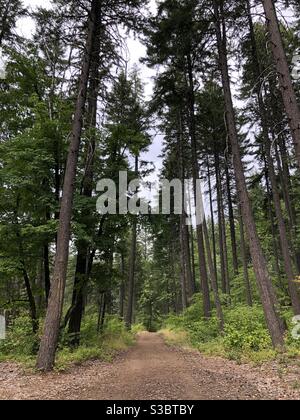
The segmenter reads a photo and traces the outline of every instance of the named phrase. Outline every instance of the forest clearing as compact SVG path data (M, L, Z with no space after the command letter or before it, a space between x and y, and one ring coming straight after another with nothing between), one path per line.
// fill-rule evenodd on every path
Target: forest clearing
M0 399L63 399L196 401L230 399L271 400L300 399L300 6L298 0L0 0ZM190 416L192 408L180 406ZM131 415L142 415L141 407Z

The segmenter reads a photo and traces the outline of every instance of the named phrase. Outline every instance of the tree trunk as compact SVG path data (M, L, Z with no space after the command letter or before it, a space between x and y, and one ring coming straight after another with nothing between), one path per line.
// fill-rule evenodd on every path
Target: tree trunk
M219 239L219 246L221 269L221 278L222 290L223 294L228 294L229 290L228 273L225 252L226 245L224 235L225 230L223 224L224 219L223 214L223 198L221 180L220 172L219 157L217 151L215 154L215 169L216 175L217 197L218 217Z
M119 309L119 316L122 321L124 318L124 313L125 293L125 260L124 255L125 254L121 253L121 283L119 293L119 298L120 302Z
M215 271L216 280L218 283L217 266L217 260L216 243L215 226L214 215L213 202L213 198L211 180L211 176L209 160L207 158L207 173L208 179L209 193L210 209L210 213L212 229L212 235L213 255L213 259Z
M180 219L180 241L181 247L182 259L184 278L184 282L182 286L184 290L183 293L184 297L182 298L186 300L187 305L189 305L195 292L193 285L193 282L191 266L190 245L189 240L189 233L188 226L186 222L187 217L186 212L186 196L185 173L184 150L184 143L182 121L181 111L178 114L178 148L179 154L178 158L179 166L178 168L180 175L182 186L182 213Z
M90 78L87 116L88 118L88 126L90 130L90 140L87 145L86 162L86 166L81 191L81 195L88 198L92 198L93 189L94 167L94 160L96 145L96 139L95 132L97 125L97 107L100 79L99 75L100 57L101 27L102 23L101 7L97 19L96 32L93 43L91 64L90 69ZM88 241L84 240L80 240L77 246L77 262L74 282L74 286L72 302L72 310L70 314L69 328L68 332L71 338L70 345L77 347L80 343L80 333L84 307L84 293L89 280L89 274L88 265L90 258L90 245ZM83 224L87 220L88 225L90 213L83 208L82 215Z
M70 148L68 154L60 213L59 226L57 240L57 247L53 278L51 288L43 335L40 346L37 362L37 367L39 370L48 371L53 369L58 341L59 335L59 330L62 314L68 262L73 198L74 194L77 164L80 145L87 93L87 89L90 70L93 45L93 41L96 33L96 23L99 10L99 0L93 0L89 16L87 41L79 84L78 95L72 127L72 131Z
M247 250L245 240L244 225L242 217L242 213L239 205L239 219L240 231L241 253L243 264L244 282L245 286L247 303L249 306L253 306L253 302L251 286L249 278L248 265L248 261Z
M273 0L262 0L266 18L270 41L270 44L277 72L281 91L285 108L288 118L296 153L296 157L298 161L298 165L300 166L300 111L292 81L286 55L285 53L278 20L275 7Z
M184 250L183 228L183 217L181 217L180 224L180 263L181 261L180 268L181 277L180 280L181 287L182 305L182 309L185 310L188 306L188 299L186 283L186 268Z
M288 153L284 141L280 135L279 137L279 142L280 157L278 152L277 143L275 149L277 166L279 173L283 196L285 204L286 209L288 213L289 228L294 250L295 258L295 263L297 270L297 274L300 275L300 252L299 247L297 243L297 218L296 211L294 203L294 197L292 197L293 185L292 187L291 178L288 161Z
M223 10L221 10L221 20L218 1L214 0L214 12L216 20L216 32L218 48L220 67L224 92L227 128L232 150L238 196L240 200L243 218L245 225L254 269L259 289L268 328L270 332L274 347L282 348L284 345L284 323L281 319L279 313L279 305L267 266L255 224L254 217L247 189L239 142L239 138L237 130L233 103L232 98L227 57L227 47L226 26L224 20Z
M268 166L268 171L270 179L276 216L278 225L281 249L284 263L285 271L288 281L290 295L293 309L296 315L300 313L300 301L297 286L295 282L295 276L290 251L290 246L284 219L282 211L280 198L274 165L271 148L271 143L268 130L266 111L261 93L263 88L263 81L261 78L260 64L258 59L256 43L250 9L250 4L248 1L248 9L249 21L252 43L252 51L254 66L254 71L258 80L260 80L257 92L257 98L259 109L264 141Z
M49 257L49 246L48 242L46 243L45 243L43 251L43 260L44 280L44 285L45 291L46 305L48 305L48 301L50 292L51 285L50 278Z
M300 314L300 300L298 294L298 289L296 284L292 261L290 254L290 245L288 239L286 228L282 211L281 206L279 193L276 178L273 159L271 155L271 147L269 139L267 135L265 139L267 158L269 170L269 174L271 183L276 216L278 225L280 241L281 249L284 262L285 272L288 280L290 297L291 297L292 305L295 315Z
M201 197L201 191L198 191L199 187L198 183L199 177L199 166L197 152L196 127L195 124L195 102L194 83L192 65L191 56L187 57L188 66L189 88L189 107L190 133L192 153L192 162L193 184L195 204L195 208L198 208L197 197ZM196 231L197 235L198 255L199 261L200 279L203 296L203 302L204 318L211 318L211 306L208 279L203 234L203 223L198 219Z
M232 197L229 170L226 162L225 166L227 194L228 203L229 219L230 226L231 242L233 265L235 275L238 275L239 271L239 266L237 250L236 232L235 227L235 221L234 214Z
M106 309L107 303L106 294L104 291L101 295L99 303L99 311L98 322L97 331L98 333L103 332L104 328L105 317L106 313Z
M129 265L128 291L128 301L126 317L125 321L127 329L131 329L133 318L134 303L135 283L135 277L136 259L137 237L137 218L135 215L132 227L132 238ZM138 160L139 162L138 156L136 156L135 161L135 172L138 177L139 165Z

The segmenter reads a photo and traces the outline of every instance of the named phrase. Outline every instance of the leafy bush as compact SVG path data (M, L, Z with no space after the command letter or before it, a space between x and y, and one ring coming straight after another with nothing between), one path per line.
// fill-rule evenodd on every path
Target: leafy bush
M19 358L19 356L32 356L36 350L37 338L32 331L32 326L31 321L29 317L25 315L17 317L9 327L7 331L7 335L5 340L0 340L0 356L9 356Z
M224 344L226 349L231 350L233 349L245 351L261 351L270 348L272 344L270 336L266 327L263 310L257 306L251 307L245 306L241 306L227 311L225 317L225 329Z
M265 323L264 313L261 307L257 306L251 307L242 305L234 307L223 307L225 320L224 333L220 333L218 320L215 314L211 319L207 320L201 317L202 311L202 300L197 295L194 302L183 314L178 316L172 315L165 320L163 334L171 344L186 345L190 345L209 355L217 355L236 360L247 359L257 362L275 357L276 353L273 351L271 339ZM168 340L171 334L172 339Z
M139 323L132 325L131 332L134 334L139 334L137 333L141 332L145 331L145 326L143 324Z
M134 343L134 334L126 329L124 323L114 316L107 317L103 332L98 335L97 328L98 319L97 314L92 313L85 316L82 323L81 334L81 340L79 348L73 349L68 346L69 340L68 334L64 332L61 337L57 359L57 368L63 369L74 363L81 363L86 360L95 359L110 360L116 351L124 350ZM32 327L31 322L28 316L21 316L16 318L8 330L6 339L0 341L0 360L11 360L25 362L34 367L37 347L38 349L38 339L32 332Z

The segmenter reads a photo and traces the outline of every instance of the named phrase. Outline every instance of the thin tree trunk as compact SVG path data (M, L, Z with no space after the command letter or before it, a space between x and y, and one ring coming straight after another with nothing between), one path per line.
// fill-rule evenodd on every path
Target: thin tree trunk
M20 270L24 279L24 283L27 294L29 305L31 320L33 333L35 334L38 332L39 324L37 313L37 309L34 295L32 289L30 280L27 272L25 260L24 256L24 252L22 238L19 226L18 219L17 210L15 212L16 234L17 239L18 243L20 262L21 267ZM18 210L19 204L19 198L17 198L17 208Z
M22 272L25 286L28 298L30 310L32 329L33 333L36 334L38 330L39 326L39 325L36 306L35 299L32 290L30 281L26 268L24 260L23 259L20 261L22 268L21 270Z
M239 205L239 215L240 235L240 239L241 255L243 263L244 282L245 286L247 303L249 306L253 306L253 302L251 286L249 278L248 265L247 250L245 240L244 226L241 209Z
M182 306L183 311L187 308L188 304L188 300L186 286L186 270L185 259L184 250L183 229L183 217L181 217L180 224L180 259L181 263L180 265L181 279L180 284L181 282L181 286Z
M126 317L125 321L127 329L130 329L132 325L133 319L134 302L135 284L135 277L136 259L137 237L137 219L135 216L132 227L131 249L130 254L129 267L128 290L128 301ZM139 160L137 155L135 161L135 172L138 177L139 164Z
M210 213L212 229L212 237L213 253L213 257L215 272L216 280L218 283L217 268L217 258L216 245L215 224L214 217L213 200L212 189L211 180L211 176L209 160L207 158L207 173L208 179L209 193L210 209Z
M215 170L216 176L217 196L218 218L219 240L220 264L221 262L221 277L222 291L224 295L228 292L227 288L228 283L224 249L225 249L224 237L223 220L222 213L223 205L222 190L220 173L219 166L219 157L216 151L215 156Z
M88 33L84 58L79 84L78 95L72 127L71 143L68 155L65 176L61 205L57 243L57 247L53 278L51 288L44 329L37 360L37 367L39 370L48 371L53 369L58 341L64 298L68 261L73 198L74 194L77 164L80 145L87 93L87 89L91 63L93 44L96 32L96 24L99 11L99 0L93 0L89 16Z
M282 284L282 280L281 273L280 264L279 260L280 252L277 241L276 229L273 211L273 209L271 197L271 191L270 184L268 167L267 163L266 158L267 157L263 156L264 164L265 168L264 169L266 183L267 197L267 203L268 211L267 215L271 225L272 243L274 258L275 262L275 266L274 268L280 285Z
M180 219L180 238L182 258L184 278L184 293L187 304L191 302L193 294L195 293L193 286L192 272L191 267L190 249L189 238L189 232L188 227L186 221L186 196L185 173L184 150L184 143L182 121L182 116L180 112L178 114L178 132L179 168L178 168L181 175L182 191L182 213Z
M189 109L190 113L189 117L190 121L190 133L192 153L192 163L193 183L195 204L195 208L198 208L197 197L201 195L201 191L198 191L199 187L198 183L199 177L199 166L197 152L196 130L195 121L195 104L194 83L192 65L191 57L187 56L188 66L189 88ZM211 307L206 260L203 235L203 223L198 219L196 230L197 235L198 255L199 261L200 279L203 296L203 302L204 318L211 318Z
M124 255L125 254L121 253L121 282L119 294L120 305L119 308L119 316L122 321L124 318L124 313L125 293L125 260Z
M229 170L226 162L225 167L226 178L227 196L228 202L229 220L230 226L231 242L233 265L235 275L238 275L239 271L239 266L237 250L236 232L235 227L235 220L234 216L233 203L231 190Z
M43 250L43 261L44 281L44 287L45 291L46 305L48 305L48 301L50 292L51 285L50 278L49 256L49 246L48 242L46 243L45 244Z
M104 328L105 319L107 302L106 294L104 291L101 295L100 301L99 304L99 311L98 324L97 329L98 333L103 332Z

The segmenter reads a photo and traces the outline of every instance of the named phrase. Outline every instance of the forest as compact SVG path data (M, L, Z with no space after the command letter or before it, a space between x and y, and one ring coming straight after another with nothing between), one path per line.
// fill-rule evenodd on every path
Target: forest
M119 352L135 347L137 340L158 340L161 336L169 347L193 348L206 357L220 357L236 363L299 363L300 343L300 0L58 0L40 1L0 0L0 320L0 369L8 363L16 363L38 372L61 371L90 360L112 361ZM126 184L119 174L126 174ZM300 389L298 379L293 388ZM111 187L114 197L107 194Z

